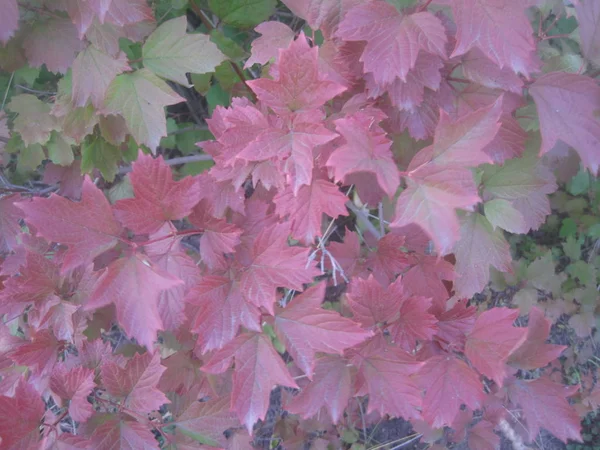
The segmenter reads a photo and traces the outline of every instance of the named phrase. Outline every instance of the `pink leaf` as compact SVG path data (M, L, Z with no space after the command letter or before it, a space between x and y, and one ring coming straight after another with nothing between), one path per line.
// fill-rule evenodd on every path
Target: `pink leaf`
M2 0L1 4L2 14L0 17L0 41L6 44L14 34L19 25L19 12L17 0Z
M17 245L17 240L16 238L21 231L18 221L22 218L22 211L13 203L21 197L17 195L7 195L9 196L0 197L0 253L7 252L15 249Z
M274 323L276 333L285 344L286 350L290 353L298 367L312 380L313 375L315 356L317 352L342 354L345 349L355 346L371 336L371 332L361 329L356 323L334 311L323 309L321 305L325 296L325 284L321 283L308 289L300 295L293 298L286 308L279 309L276 314Z
M600 4L592 0L580 0L574 4L577 15L582 51L586 58L595 63L600 65L600 44L598 37L600 30Z
M102 191L95 186L87 176L83 184L81 202L74 202L53 194L48 198L37 197L28 202L24 201L15 205L25 212L25 221L36 227L40 235L51 241L58 242L69 247L63 262L62 271L66 272L90 262L96 257L115 246L122 231L121 227L113 216L110 206Z
M477 319L472 331L467 337L465 348L465 354L477 370L487 377L494 380L501 387L506 373L506 362L511 354L525 341L526 329L514 327L513 323L519 315L519 311L506 308L494 308L482 313Z
M39 429L45 410L45 406L40 395L31 385L24 381L20 381L17 385L14 397L0 396L0 436L2 436L2 449L20 449L37 448L40 437Z
M95 385L94 380L94 371L83 367L76 367L67 371L63 366L57 366L54 371L50 379L50 388L56 395L64 400L69 400L70 402L68 409L70 415L73 420L80 422L85 422L93 415L93 405L86 400L91 393Z
M272 59L276 59L279 53L279 49L287 49L295 37L295 32L285 24L277 21L269 21L259 24L254 30L262 35L262 36L253 40L251 56L246 62L244 66L246 68L250 67L254 64L266 65Z

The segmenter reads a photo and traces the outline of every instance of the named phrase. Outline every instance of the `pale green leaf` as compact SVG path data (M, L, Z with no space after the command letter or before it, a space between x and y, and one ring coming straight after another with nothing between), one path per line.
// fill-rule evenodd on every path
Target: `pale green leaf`
M68 166L74 161L74 157L71 145L62 134L53 131L51 137L46 146L48 151L48 155L51 161L57 165Z
M22 173L36 170L39 165L46 159L44 151L41 145L36 143L28 146L22 149L19 153L17 163L17 171Z
M13 97L7 108L11 111L18 114L13 123L13 130L20 134L26 146L34 144L45 144L50 137L51 131L58 129L57 120L50 113L52 107L48 104L43 102L33 95L29 94L21 94Z
M513 233L526 233L529 229L521 212L514 208L514 207L510 201L503 199L494 199L485 203L484 206L485 215L494 228L498 227Z
M211 42L209 36L202 34L186 34L187 20L185 15L163 23L147 39L142 49L143 58L145 67L162 77L179 83L188 86L188 81L185 73L205 73L214 71L215 67L225 60L225 57L213 42Z
M167 135L164 107L184 101L184 99L178 95L162 80L147 69L142 69L132 73L128 73L117 76L110 85L105 100L105 108L107 113L114 113L122 115L131 134L138 144L144 144L154 151L159 144L161 138Z

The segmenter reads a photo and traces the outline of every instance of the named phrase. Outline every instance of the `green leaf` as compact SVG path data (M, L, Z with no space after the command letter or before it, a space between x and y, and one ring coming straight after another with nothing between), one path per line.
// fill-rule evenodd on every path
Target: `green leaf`
M226 91L231 91L232 87L237 83L241 81L239 77L228 61L221 63L216 69L214 76L218 81L221 87Z
M220 105L225 106L229 105L230 101L230 97L229 93L224 90L217 82L210 88L206 95L206 98L208 105L211 116L216 106Z
M147 145L152 151L160 144L160 138L166 136L166 119L164 110L165 106L185 101L171 89L168 84L147 69L142 69L134 72L119 75L112 82L108 89L105 101L105 108L108 113L114 113L122 115L131 134L138 143Z
M559 236L564 238L570 236L575 236L577 232L577 223L571 218L567 218L563 220L562 225L559 232Z
M579 241L573 236L569 236L566 240L562 245L565 255L573 261L579 260L581 257L581 245Z
M167 137L162 138L160 146L167 149L173 149L177 147L176 138L176 134L168 134ZM170 118L167 118L167 133L172 133L178 130L178 126L174 119Z
M195 144L202 141L213 139L213 135L207 130L191 130L179 133L176 136L176 145L179 151L185 154L189 154L198 152L199 147ZM195 125L193 124L182 123L180 126L182 128Z
M221 30L216 29L211 31L211 35L210 40L215 43L221 52L230 59L234 61L238 61L248 56L247 52L239 45L232 39L226 36Z
M197 162L187 163L180 169L179 173L183 176L194 176L204 172L214 166L214 161L199 161Z
M205 95L211 87L212 73L208 73L204 74L191 74L191 80L195 90L201 95Z
M405 8L412 7L416 4L418 0L386 0L386 1L400 11Z
M46 158L44 151L41 145L36 143L28 146L20 150L18 157L17 164L17 171L22 173L36 170L37 168Z
M590 188L591 183L589 171L582 169L568 182L567 189L571 195L580 195L586 193Z
M147 39L142 50L145 67L162 77L179 83L188 86L189 84L186 77L186 73L205 73L214 71L215 67L223 61L225 57L215 44L211 42L209 36L202 34L186 34L187 20L186 16L182 16L163 23Z
M494 199L485 203L484 206L485 215L494 228L498 227L513 233L525 233L528 229L526 222L522 214L514 207L510 201L503 199Z
M276 0L208 0L209 6L212 12L218 16L221 20L227 24L242 28L253 28L258 24L268 19L270 15L274 12L276 5Z
M49 141L46 146L48 151L48 156L53 163L64 166L68 166L74 161L74 157L71 145L63 136L55 131L53 131Z
M82 146L82 153L81 170L85 173L90 173L94 168L98 168L105 180L112 182L118 172L118 164L121 160L122 153L119 148L98 137L90 137Z
M33 95L29 94L21 94L13 97L7 108L11 111L18 114L13 123L13 130L20 133L25 145L38 144L45 144L49 139L52 130L58 129L57 119L50 113L51 109L51 105L43 102Z

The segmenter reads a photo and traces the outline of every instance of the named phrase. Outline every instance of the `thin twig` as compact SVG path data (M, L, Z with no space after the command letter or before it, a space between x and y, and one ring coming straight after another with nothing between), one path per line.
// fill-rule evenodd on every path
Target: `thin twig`
M378 239L380 239L382 236L375 226L371 223L366 212L359 208L352 202L348 201L345 206L356 215L357 219L361 222L372 235Z
M14 70L11 74L7 87L5 92L0 110L4 110L4 108L10 88L12 82L14 77L14 72L15 74Z
M212 156L205 154L198 154L196 155L192 155L180 157L173 158L165 161L167 165L171 166L189 163L204 161L210 161L213 159ZM122 167L119 171L119 174L123 175L132 171L131 166Z
M38 90L27 87L19 84L15 84L15 87L19 88L28 92L30 92L38 95L42 95L53 96L57 95L57 92L45 91Z

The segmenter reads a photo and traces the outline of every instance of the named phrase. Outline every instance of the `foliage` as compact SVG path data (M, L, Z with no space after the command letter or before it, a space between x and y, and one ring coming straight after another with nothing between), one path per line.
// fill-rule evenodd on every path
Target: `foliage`
M389 416L409 420L418 438L435 448L465 441L474 449L499 448L501 435L518 446L535 441L543 429L574 448L599 432L585 416L600 406L600 389L591 366L599 362L593 341L548 343L552 328L567 324L579 340L589 337L597 326L599 241L600 89L598 82L600 9L594 1L527 0L287 0L167 1L126 0L2 1L0 29L3 98L0 134L0 449L59 448L258 448L278 441L283 448L365 448L368 429ZM540 230L563 245L547 248L532 239ZM498 302L499 293L512 292L512 297Z

